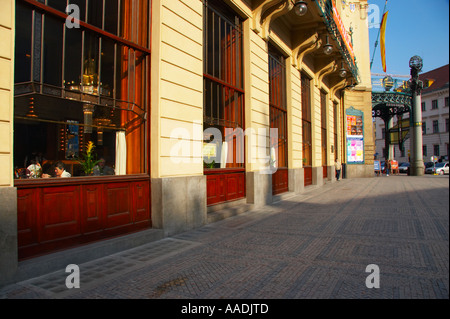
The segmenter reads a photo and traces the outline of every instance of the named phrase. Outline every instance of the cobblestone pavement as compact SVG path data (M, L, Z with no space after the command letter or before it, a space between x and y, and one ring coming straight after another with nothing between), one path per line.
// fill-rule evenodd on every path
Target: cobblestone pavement
M80 265L80 289L68 289L65 284L68 273L61 271L0 288L0 298L29 299L33 298L56 299L152 298L159 299L359 299L449 299L449 176L427 176L421 177L399 176L384 177L345 180L327 184L319 188L310 188L300 195L293 196L271 205L242 214L175 236L160 240ZM376 273L365 268L369 265L377 265L379 270L379 288L368 289L365 282L376 283Z

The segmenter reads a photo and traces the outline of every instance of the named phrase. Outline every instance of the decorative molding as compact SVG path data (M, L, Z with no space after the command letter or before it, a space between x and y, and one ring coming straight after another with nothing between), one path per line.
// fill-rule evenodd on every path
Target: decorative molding
M391 92L372 92L372 104L374 107L379 104L386 104L398 106L403 105L407 105L405 106L411 107L412 103L412 99L411 95L403 93Z
M311 36L296 47L293 52L293 66L300 70L302 70L303 62L305 56L310 53L320 48L322 44L322 40L317 32Z
M403 93L391 92L372 92L372 117L379 117L385 120L395 115L399 115L405 113L411 112L412 103L412 99L411 95Z
M256 8L253 14L253 29L256 33L260 34L263 39L267 41L269 39L270 31L270 25L272 21L288 12L293 9L294 5L291 0L267 0L262 3L258 8Z
M348 85L348 80L344 78L339 82L330 88L330 96L333 97L334 97L337 91L344 88Z
M320 84L325 76L336 71L338 68L337 64L335 60L332 61L323 67L317 72L316 71L315 84L318 88L320 85Z

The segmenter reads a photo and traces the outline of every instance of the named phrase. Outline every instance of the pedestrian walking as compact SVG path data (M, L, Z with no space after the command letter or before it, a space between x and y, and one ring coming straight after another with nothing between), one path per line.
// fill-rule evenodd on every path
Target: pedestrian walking
M391 168L391 160L387 159L386 162L386 176L390 176L389 175Z
M335 164L335 168L336 178L338 182L340 178L340 176L342 166L339 159L337 158L336 157Z

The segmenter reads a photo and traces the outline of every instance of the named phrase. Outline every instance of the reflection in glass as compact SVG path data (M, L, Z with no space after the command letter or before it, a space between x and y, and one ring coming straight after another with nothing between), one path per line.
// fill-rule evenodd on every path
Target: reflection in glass
M31 78L31 44L32 18L32 14L31 10L19 2L16 6L16 21L22 21L16 24L15 58L15 83L28 82Z
M118 31L118 0L105 0L105 13L104 30L111 33L115 35L117 35Z
M101 86L101 90L100 94L109 97L113 97L114 85L114 77L115 45L113 41L103 38L102 40L101 63L101 73L100 71L101 77L100 82Z
M61 86L62 82L62 54L63 32L63 26L59 21L54 18L50 16L46 16L44 20L44 52L43 75L44 83L50 84L56 86Z
M103 25L103 1L101 0L89 0L88 3L88 16L87 23L88 23L101 29L103 28L102 23Z
M64 81L66 89L75 90L79 90L81 82L81 76L82 46L82 33L80 29L73 28L69 30L67 27L65 37L66 35L65 44L65 58Z
M99 59L98 55L99 47L99 37L91 33L87 32L85 34L85 45L83 66L82 85L82 92L90 94L98 94L98 78L99 80L98 71L98 65Z

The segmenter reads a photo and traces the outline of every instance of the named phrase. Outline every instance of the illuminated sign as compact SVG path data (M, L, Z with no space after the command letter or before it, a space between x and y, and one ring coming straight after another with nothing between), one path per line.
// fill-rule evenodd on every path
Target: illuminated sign
M343 22L339 14L334 0L332 1L333 13L333 18L343 39L353 61L354 61L354 52L352 44L350 35L346 30Z

